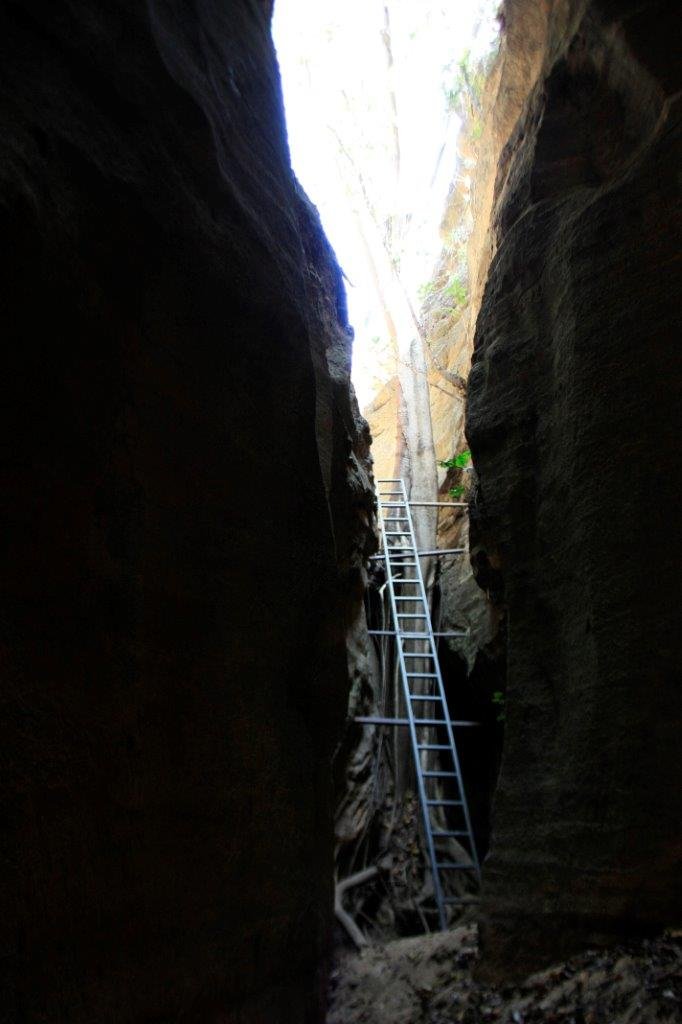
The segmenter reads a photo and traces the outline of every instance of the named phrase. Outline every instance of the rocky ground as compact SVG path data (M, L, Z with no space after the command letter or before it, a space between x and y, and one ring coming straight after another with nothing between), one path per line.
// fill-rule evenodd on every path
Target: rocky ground
M682 930L668 932L658 939L599 951L591 950L532 975L518 984L494 987L477 983L472 976L479 957L475 926L464 926L449 932L405 939L339 957L332 978L332 988L328 1024L483 1024L490 1021L502 1024L678 1024L682 1019Z

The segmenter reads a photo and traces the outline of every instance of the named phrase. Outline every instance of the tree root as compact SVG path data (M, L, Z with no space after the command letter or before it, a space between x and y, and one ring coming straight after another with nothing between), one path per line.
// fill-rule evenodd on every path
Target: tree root
M344 927L358 950L368 945L368 941L352 917L343 907L342 900L344 893L349 889L368 881L377 876L379 872L377 866L372 866L354 874L338 882L335 889L335 915L337 919Z

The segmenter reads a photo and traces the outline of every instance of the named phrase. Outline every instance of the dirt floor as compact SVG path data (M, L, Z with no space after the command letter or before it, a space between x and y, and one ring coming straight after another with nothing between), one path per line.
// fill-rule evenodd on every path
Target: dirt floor
M494 987L477 984L471 976L478 958L476 926L465 926L452 931L396 941L383 946L370 947L358 954L341 954L332 976L332 990L328 1024L479 1024L490 1021L505 1024L670 1024L682 1023L682 930L669 932L659 939L603 950L592 950L531 976L517 985Z

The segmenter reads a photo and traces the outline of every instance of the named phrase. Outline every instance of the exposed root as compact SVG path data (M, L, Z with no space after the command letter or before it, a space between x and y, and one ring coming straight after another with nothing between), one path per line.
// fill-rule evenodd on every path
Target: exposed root
M345 892L352 887L362 884L376 877L379 873L377 866L371 866L346 878L337 883L335 891L335 914L337 919L343 926L356 947L360 949L368 945L368 941L356 923L343 906L342 899Z

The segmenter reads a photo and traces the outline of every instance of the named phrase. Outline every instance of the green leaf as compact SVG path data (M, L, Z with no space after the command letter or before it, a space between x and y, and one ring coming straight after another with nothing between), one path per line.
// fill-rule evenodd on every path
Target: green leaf
M454 461L455 467L459 468L463 468L467 465L471 458L471 453L469 449L465 450L455 457Z
M451 497L455 499L461 497L464 492L464 487L460 485L452 488L448 492Z

